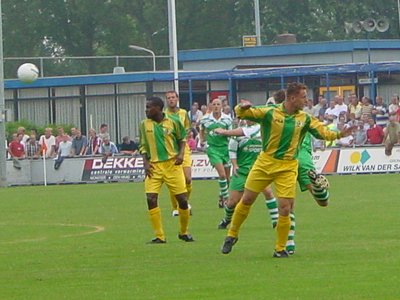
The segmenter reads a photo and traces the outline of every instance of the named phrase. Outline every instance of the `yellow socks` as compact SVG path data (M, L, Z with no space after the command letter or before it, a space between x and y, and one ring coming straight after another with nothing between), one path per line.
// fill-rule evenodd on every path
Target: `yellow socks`
M290 221L290 216L285 216L279 215L277 224L276 228L277 232L277 237L275 249L276 251L280 251L285 250L286 244L288 239L288 235L290 230L291 220Z
M240 227L247 217L249 213L251 206L252 205L245 205L241 200L237 205L235 209L234 213L232 217L232 221L227 235L229 236L236 237L237 239Z
M165 241L165 237L164 232L162 227L161 212L160 208L158 207L149 210L149 214L152 227L155 233L156 237L160 239Z
M180 234L187 234L188 232L188 227L190 214L189 209L184 209L178 208L179 214L180 230Z

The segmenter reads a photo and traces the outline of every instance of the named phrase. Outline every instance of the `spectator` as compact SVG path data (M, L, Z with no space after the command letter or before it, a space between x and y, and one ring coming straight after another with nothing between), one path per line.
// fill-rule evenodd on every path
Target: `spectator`
M322 98L320 102L321 108L320 108L318 113L318 117L321 122L324 122L325 118L325 114L328 107L327 102L328 101L324 98Z
M75 137L77 134L77 128L73 127L70 129L71 134L70 139L71 137L70 141L72 141Z
M326 104L326 98L324 102L322 100L325 99L321 96L318 97L318 102L317 104L313 106L312 111L312 113L311 113L314 117L319 118L319 113L321 108L324 107L324 103Z
M304 111L309 114L312 115L313 113L313 101L312 99L308 99L307 104L308 105L304 106L303 111Z
M384 141L385 147L385 154L389 156L392 154L392 150L394 145L400 143L400 126L399 122L396 121L396 117L394 116L389 116L389 121L385 129Z
M344 102L343 96L339 95L336 95L335 98L336 105L335 106L336 110L340 115L343 111L346 115L348 111L348 107ZM347 116L346 117L347 119Z
M330 120L332 123L336 125L337 123L337 119L339 115L338 111L336 108L336 103L334 99L330 100L329 107L326 109L324 119L328 124Z
M362 117L364 115L366 115L368 119L372 117L373 104L372 106L371 102L371 98L370 100L369 98L364 96L362 99L361 113Z
M76 129L75 136L72 141L71 151L71 155L75 155L80 156L85 155L88 142L87 138L84 134L83 136L81 132L79 129Z
M349 120L347 122L346 126L349 127L354 127L358 126L358 121L357 121L354 113L349 113Z
M192 151L196 151L197 149L197 142L194 136L194 134L192 130L191 129L188 133L187 139L187 143L189 147L191 150Z
M389 116L394 115L396 115L397 111L399 107L399 96L396 94L394 94L391 99L391 103L388 108L388 112Z
M190 117L191 122L196 122L196 125L198 125L203 116L203 114L201 110L199 110L199 106L198 102L193 102L191 109L188 114L189 114L189 119Z
M63 138L64 134L65 136L65 132L63 127L58 127L57 130L57 136L55 138L55 152L59 151L58 150L59 144L62 142ZM68 137L70 141L72 140L68 135Z
M99 153L103 155L102 162L105 163L106 163L109 156L113 156L113 155L118 153L118 150L116 146L113 142L110 141L110 136L107 134L105 134L102 139L102 141L99 149Z
M129 136L125 136L124 138L123 136L122 142L119 147L119 152L122 154L133 155L137 154L138 150L138 145L132 140L131 140Z
M26 143L29 138L29 135L25 134L26 130L24 127L19 127L17 130L17 134L21 134L22 135L22 139L21 142L24 146L25 148Z
M92 128L90 129L89 130L89 134L88 143L86 149L86 155L94 155L99 154L99 150L101 142L101 139L97 136L96 131Z
M27 158L36 159L40 156L40 150L41 148L38 141L36 139L36 135L32 134L31 134L26 144L25 149L26 156Z
M353 133L354 139L354 145L357 146L361 146L365 144L367 140L367 136L365 127L364 126L364 121L360 120L358 123L357 127Z
M12 159L24 159L25 157L25 151L24 146L21 142L23 138L23 134L21 133L14 133L12 136L12 140L9 145L8 150L9 153Z
M43 156L43 150L45 150L45 158L54 157L56 153L55 148L56 144L56 140L54 136L52 134L52 128L46 128L45 130L45 134L41 136L39 140L39 144L41 145L41 153Z
M222 111L223 113L232 117L231 107L229 105L225 105L227 106L224 106Z
M351 94L349 97L350 103L348 107L348 112L355 115L355 119L358 120L361 118L361 104L360 104L357 96L355 95L357 94Z
M66 134L64 134L59 145L57 153L57 158L55 161L54 168L57 170L61 165L65 157L69 157L71 155L72 143L70 140L70 137Z
M370 126L368 130L367 131L367 143L370 144L376 145L378 144L382 144L384 136L383 128L378 125L376 125L374 120L373 118L369 118L368 122Z
M98 136L102 141L104 136L108 136L109 139L110 137L110 136L108 132L108 125L104 123L100 125L100 127Z
M387 110L386 104L384 104L383 99L381 96L377 96L376 99L376 103L373 108L372 112L372 116L375 118L376 124L382 127L383 128L385 128L388 122L389 116Z
M350 147L353 145L354 139L352 135L348 135L350 136L339 138L341 139L336 140L336 146L341 147ZM341 122L339 122L337 128L340 132L341 131L345 128L345 123Z
M201 105L200 111L201 110L203 117L207 112L207 105Z

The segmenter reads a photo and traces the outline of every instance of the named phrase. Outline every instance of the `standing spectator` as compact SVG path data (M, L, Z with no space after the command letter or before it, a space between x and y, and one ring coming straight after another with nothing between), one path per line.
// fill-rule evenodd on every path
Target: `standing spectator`
M336 125L338 120L339 113L337 109L336 108L336 101L333 99L331 99L329 105L330 106L326 109L324 118L326 122L332 121L331 122Z
M138 151L138 145L132 140L131 140L129 136L125 136L124 138L123 136L122 142L119 147L119 153L124 154L131 155L135 155Z
M21 133L14 133L12 136L12 140L9 145L8 147L8 151L12 159L24 159L25 157L25 151L24 146L21 142L23 138L23 134Z
M75 155L80 156L85 155L88 142L87 138L84 134L83 136L81 132L79 129L76 129L75 136L72 141L71 154L71 155Z
M304 111L309 114L312 115L313 113L313 101L312 99L308 99L307 101L307 105L305 107L304 105L303 111Z
M388 112L389 116L394 115L396 115L397 111L399 107L399 97L396 93L395 95L393 95L391 99L391 103L388 108Z
M118 149L114 143L110 141L110 136L107 134L105 134L102 139L102 141L100 147L99 153L102 154L103 158L102 157L102 162L105 163L107 162L108 157L113 156L113 155L118 153Z
M64 134L58 148L57 155L57 159L55 160L54 169L59 169L65 157L69 157L71 155L72 143L70 140L70 137L66 134Z
M109 139L110 137L110 136L108 132L108 125L104 123L100 125L100 127L98 136L102 141L104 137L104 136L108 136Z
M336 110L340 115L343 111L346 115L348 111L348 107L344 102L343 96L339 95L338 94L335 98L336 105L335 106Z
M189 130L188 133L187 141L187 145L188 145L191 151L196 151L197 149L197 142L194 136L194 134L193 130Z
M193 102L191 109L188 113L190 118L191 122L196 122L196 125L198 125L200 121L203 117L203 112L199 109L199 105L198 102Z
M318 114L318 118L322 123L325 119L325 114L328 107L327 102L328 101L324 98L322 98L320 102L321 107L320 108Z
M32 134L31 134L29 139L28 139L25 147L26 157L28 158L35 159L39 157L40 155L40 150L41 148L38 141L36 139L36 135Z
M394 145L396 144L400 144L400 125L398 121L397 123L395 116L390 116L389 121L385 129L384 141L385 147L385 154L389 156L392 154L392 150Z
M352 94L348 97L350 98L350 103L348 107L348 112L355 115L355 119L358 120L361 118L361 105L356 94Z
M101 143L101 139L97 136L96 131L92 128L90 129L89 130L89 135L88 142L85 155L94 155L99 154L99 148Z
M54 157L56 153L55 149L56 145L56 140L54 136L52 134L52 128L46 128L45 131L44 135L41 136L39 140L39 144L41 145L41 152L43 156L43 149L45 149L45 158Z
M56 143L55 146L55 150L57 153L59 145L62 141L65 134L66 135L63 127L58 127L57 130L57 136L55 138ZM67 135L70 141L72 140L69 135Z
M207 105L201 105L201 108L200 109L202 113L202 117L203 116L207 113Z
M324 103L325 103L326 103L326 99L325 98L325 102L321 101L324 99L322 96L319 96L318 99L318 103L312 107L312 113L311 113L314 117L319 118L319 113L321 108L324 107Z
M375 122L373 118L369 118L368 122L370 126L368 130L367 131L367 143L376 145L378 144L382 144L384 136L383 128L378 125L375 124Z
M25 146L28 139L29 139L29 135L26 134L26 129L23 127L19 127L17 130L17 134L21 134L22 136L22 138L21 143Z
M368 119L372 117L373 104L372 106L371 102L371 98L370 100L369 98L364 96L362 99L361 114L362 116L366 116Z
M389 116L387 110L386 104L384 104L383 99L381 96L377 96L376 99L376 103L373 108L372 112L372 116L375 118L376 124L382 127L383 128L385 128L388 122Z
M364 127L364 121L360 120L359 122L358 120L357 128L353 131L354 140L353 144L356 146L362 146L366 143L367 139L366 129Z
M77 128L73 127L70 129L71 134L70 139L71 142L76 136L77 134Z

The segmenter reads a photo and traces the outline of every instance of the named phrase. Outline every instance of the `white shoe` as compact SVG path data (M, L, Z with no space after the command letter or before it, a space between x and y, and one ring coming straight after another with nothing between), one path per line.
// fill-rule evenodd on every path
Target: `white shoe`
M173 210L172 215L173 216L179 216L179 211L177 210Z

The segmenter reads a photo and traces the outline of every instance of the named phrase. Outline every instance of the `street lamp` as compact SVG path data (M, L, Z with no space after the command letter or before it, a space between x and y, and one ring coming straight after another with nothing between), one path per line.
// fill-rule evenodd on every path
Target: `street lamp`
M155 54L152 50L142 47L135 45L129 45L129 48L136 50L143 51L147 52L151 54L153 58L153 72L157 71L156 70L156 59Z

